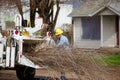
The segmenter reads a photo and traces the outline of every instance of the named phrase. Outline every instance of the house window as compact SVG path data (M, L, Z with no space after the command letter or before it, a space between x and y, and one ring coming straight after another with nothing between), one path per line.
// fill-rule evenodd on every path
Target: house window
M84 17L81 19L82 23L82 33L83 31L82 35L82 39L87 39L96 40L100 40L100 17Z

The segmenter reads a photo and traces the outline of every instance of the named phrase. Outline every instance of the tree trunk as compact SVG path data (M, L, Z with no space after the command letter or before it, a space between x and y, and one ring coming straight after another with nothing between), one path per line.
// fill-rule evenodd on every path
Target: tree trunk
M41 1L38 6L40 6L38 8L38 12L41 18L42 16L43 20L43 24L48 24L47 28L44 28L43 30L43 34L41 34L45 36L47 31L52 31L50 32L54 33L54 29L56 24L58 15L60 8L59 6L60 0L56 0L56 4L55 3L55 1L51 0L41 0ZM54 5L58 6L57 7L57 10L55 14L55 18L52 17L54 16L53 12L54 8L53 10Z
M34 27L35 26L34 21L35 23L35 18L36 6L35 0L30 0L30 21L31 27Z

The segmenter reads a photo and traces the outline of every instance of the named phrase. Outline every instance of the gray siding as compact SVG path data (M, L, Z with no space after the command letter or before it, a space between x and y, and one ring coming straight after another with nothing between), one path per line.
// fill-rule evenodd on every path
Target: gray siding
M74 18L74 22L73 27L74 25L73 29L74 39L73 38L74 46L75 47L80 47L80 41L81 31L80 27L81 29L80 25L81 27L81 19L79 18Z
M73 27L74 31L73 29L74 33L74 47L81 48L99 48L100 46L100 40L83 40L81 39L82 35L82 31L81 18L74 18L74 26L73 24L74 28Z
M102 34L103 38L103 40L102 44L103 44L101 47L101 41L99 40L91 40L87 39L86 41L86 39L82 39L82 29L83 31L81 23L81 18L73 18L74 20L74 26L73 24L74 28L73 26L74 31L73 29L74 33L74 40L73 38L74 42L74 47L79 48L93 48L108 47L115 47L116 45L116 38L115 23L115 16L103 16L103 31L102 29L103 35Z

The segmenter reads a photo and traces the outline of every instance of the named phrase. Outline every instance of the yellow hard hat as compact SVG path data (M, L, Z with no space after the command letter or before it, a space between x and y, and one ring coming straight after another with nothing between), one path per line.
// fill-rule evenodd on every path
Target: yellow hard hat
M55 35L61 35L63 32L63 30L62 30L58 28L58 29L55 30Z

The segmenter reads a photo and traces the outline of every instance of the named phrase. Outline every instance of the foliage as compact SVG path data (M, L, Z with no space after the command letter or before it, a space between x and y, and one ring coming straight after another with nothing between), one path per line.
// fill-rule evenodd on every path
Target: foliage
M4 16L2 17L6 23L6 21L10 22L13 22L14 21L14 17L11 17L11 18L7 16Z

